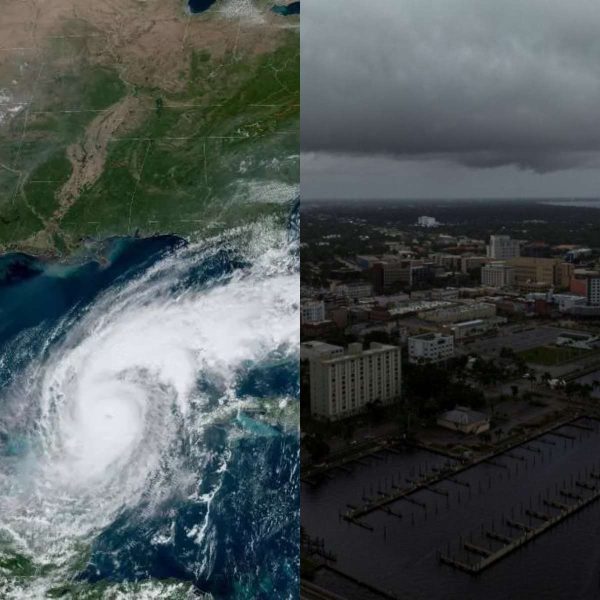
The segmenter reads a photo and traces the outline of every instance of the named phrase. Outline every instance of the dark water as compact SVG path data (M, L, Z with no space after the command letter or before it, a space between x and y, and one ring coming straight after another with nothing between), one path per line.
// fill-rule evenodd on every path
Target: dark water
M351 473L337 472L335 478L316 487L302 486L302 522L309 535L324 537L326 549L338 556L334 568L404 599L481 599L492 600L542 598L562 600L600 598L600 503L594 503L564 521L529 544L475 577L438 563L438 550L470 562L478 559L461 550L461 542L469 539L487 548L490 543L482 534L482 527L510 534L503 521L512 514L519 521L531 525L532 519L521 512L530 502L535 509L545 497L557 498L556 485L569 487L571 479L590 467L597 470L600 463L600 423L588 421L595 428L593 433L564 426L562 430L577 438L573 441L549 435L543 437L556 445L546 445L538 441L529 444L542 452L536 453L520 447L512 451L526 460L521 461L504 456L498 458L508 469L482 463L460 474L457 478L472 485L468 488L447 481L437 484L438 489L449 491L449 500L428 490L419 491L412 496L427 504L427 510L402 500L389 506L402 514L402 519L377 511L363 519L375 528L372 532L339 519L339 513L347 511L347 504L360 505L363 493L370 497L380 489L390 489L393 476L396 481L420 470L425 471L446 459L422 451L383 455L384 460L371 460L371 466L354 465ZM323 571L316 581L354 600L374 600L377 596L360 588L335 573Z
M300 14L300 1L296 1L286 5L277 5L272 7L272 11L278 14L285 16L297 15Z
M216 0L188 0L188 6L192 14L197 14L203 12L207 10L214 4L215 4Z
M116 238L106 242L103 254L106 258L106 265L94 260L72 265L49 263L34 257L21 254L8 254L0 257L0 343L6 342L16 333L44 322L54 323L77 304L84 305L90 302L101 292L120 280L135 277L173 250L186 244L182 239L172 236L158 236L153 238L143 239Z

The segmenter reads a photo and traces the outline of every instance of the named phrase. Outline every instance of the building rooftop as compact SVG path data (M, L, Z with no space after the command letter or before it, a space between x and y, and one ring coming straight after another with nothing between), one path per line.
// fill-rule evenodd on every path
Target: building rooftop
M415 339L428 340L433 341L440 338L452 338L452 335L448 334L444 334L439 332L427 332L419 335L411 336L410 335L411 339Z
M311 341L307 342L303 342L300 347L319 352L326 352L343 350L344 349L340 346L333 345L325 342L317 341Z
M343 355L339 355L332 356L324 360L323 362L328 364L338 362L340 362L352 357L363 356L367 356L391 350L399 350L398 346L391 345L374 342L371 342L369 349L365 350L361 343L354 343L349 345Z
M485 421L489 421L489 417L485 414L471 409L467 407L457 406L455 408L440 415L440 418L450 422L466 425Z

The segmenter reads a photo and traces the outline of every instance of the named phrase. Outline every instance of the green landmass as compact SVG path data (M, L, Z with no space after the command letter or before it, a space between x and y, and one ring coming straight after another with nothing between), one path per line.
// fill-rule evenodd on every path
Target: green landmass
M100 239L115 235L148 235L170 233L189 237L212 235L267 215L284 219L299 182L299 36L296 28L277 31L278 44L264 53L230 49L216 56L209 48L191 47L182 54L177 87L156 85L156 77L144 85L130 81L118 64L93 64L88 41L77 35L49 45L46 76L36 84L35 100L4 124L0 146L0 250L21 250L44 255L69 255L87 238Z

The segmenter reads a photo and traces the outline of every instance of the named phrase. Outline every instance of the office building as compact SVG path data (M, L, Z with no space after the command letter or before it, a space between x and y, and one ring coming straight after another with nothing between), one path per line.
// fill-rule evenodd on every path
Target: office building
M509 235L491 235L489 243L487 247L487 257L498 260L506 260L515 258L520 256L520 244L518 240L513 240Z
M514 282L517 287L526 291L536 291L546 288L564 289L568 288L574 272L574 268L573 264L565 262L557 258L541 258L519 257L507 261L509 266L514 267Z
M481 281L482 285L497 288L506 288L514 286L515 276L515 272L514 267L508 265L504 262L492 262L482 267L481 272Z

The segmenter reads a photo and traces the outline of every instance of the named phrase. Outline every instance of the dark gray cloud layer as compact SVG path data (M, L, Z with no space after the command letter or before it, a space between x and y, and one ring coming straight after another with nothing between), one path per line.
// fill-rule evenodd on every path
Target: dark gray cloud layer
M600 4L595 0L303 0L302 33L302 152L381 155L403 159L419 157L439 164L448 162L475 169L509 166L541 173L577 169L586 170L600 166Z

